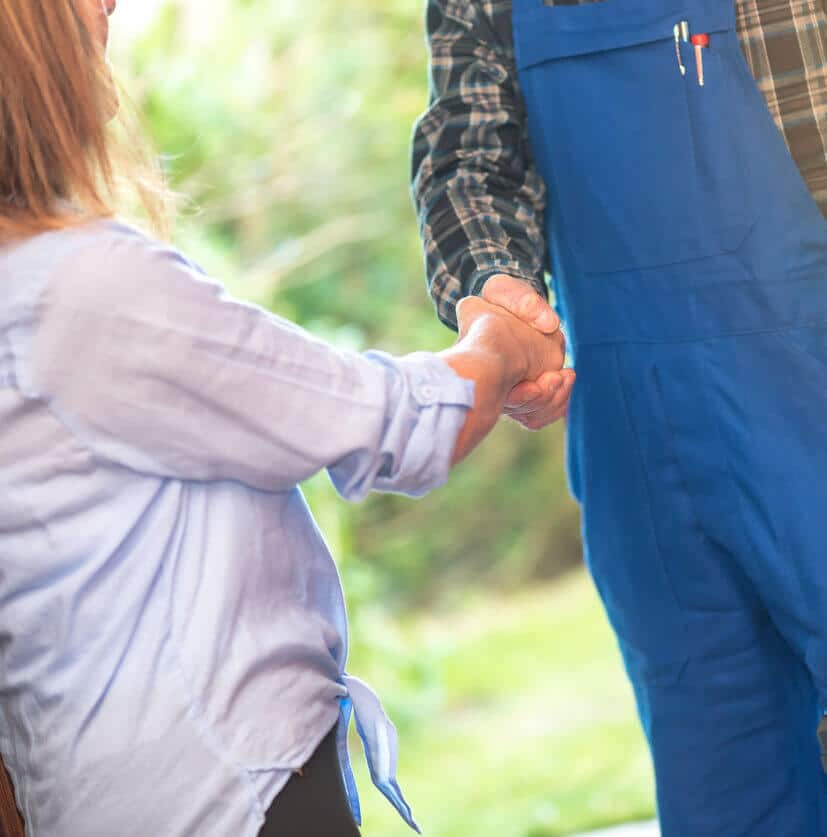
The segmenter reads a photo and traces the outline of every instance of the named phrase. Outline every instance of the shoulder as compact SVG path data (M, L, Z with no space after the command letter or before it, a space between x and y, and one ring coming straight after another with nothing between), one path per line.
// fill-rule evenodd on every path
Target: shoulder
M128 305L134 314L146 307L153 307L194 283L203 281L203 272L177 249L130 226L117 221L100 221L85 226L41 235L22 246L30 252L18 254L22 260L37 264L36 272L40 278L37 299L39 306L113 313Z
M117 221L102 221L84 227L59 233L66 236L70 243L69 251L62 263L54 263L55 273L59 273L61 267L66 268L63 272L79 288L85 284L96 284L119 285L133 282L152 283L159 278L181 271L188 273L201 273L200 269L177 249L132 227Z

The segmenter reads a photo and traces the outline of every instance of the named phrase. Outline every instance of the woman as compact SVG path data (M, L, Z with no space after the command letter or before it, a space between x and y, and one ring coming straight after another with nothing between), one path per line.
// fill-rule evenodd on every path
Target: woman
M460 341L450 351L399 358L341 353L261 309L235 301L179 253L111 219L112 148L105 129L116 101L103 57L114 0L0 0L0 550L0 743L29 832L36 835L353 835L359 811L346 753L347 720L354 711L375 782L411 825L413 821L395 780L396 734L370 689L344 673L347 643L344 603L335 567L296 485L324 467L344 497L356 500L374 488L420 494L436 486L494 425L512 387L523 381L544 380L563 364L561 340L544 336L478 299L462 305Z

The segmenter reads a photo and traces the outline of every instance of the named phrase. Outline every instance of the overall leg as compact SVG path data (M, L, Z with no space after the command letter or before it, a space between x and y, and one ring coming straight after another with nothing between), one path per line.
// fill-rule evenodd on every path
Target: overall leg
M719 657L701 657L689 661L676 678L658 682L638 678L635 689L651 748L657 777L659 816L664 837L817 837L827 833L819 799L824 790L813 733L818 703L806 669L792 656L770 622L765 622L749 648Z
M698 425L698 460L686 468L683 458L695 456L692 439L677 438L668 407L670 382L679 382L697 404L704 402L703 388L693 390L699 359L685 347L590 347L578 355L579 388L572 406L573 453L579 477L589 564L619 638L655 763L659 811L664 837L812 837L820 833L821 778L813 773L813 738L804 734L816 704L807 671L789 650L724 541L711 537L698 514L708 501L727 516L729 499L694 497L693 470L703 474L706 482L725 487L716 470L722 468L719 445L708 437L704 417L689 402L680 421Z
M809 675L819 702L819 712L812 710L798 719L809 751L816 748L815 729L822 711L827 710L827 432L824 421L827 411L827 326L806 326L781 329L771 333L733 338L708 353L706 361L707 379L719 404L720 431L730 452L729 467L739 492L743 537L742 564L779 631ZM812 833L827 834L827 784L821 775L822 829ZM722 397L735 380L749 384L740 388L738 402ZM810 757L809 770L822 773Z

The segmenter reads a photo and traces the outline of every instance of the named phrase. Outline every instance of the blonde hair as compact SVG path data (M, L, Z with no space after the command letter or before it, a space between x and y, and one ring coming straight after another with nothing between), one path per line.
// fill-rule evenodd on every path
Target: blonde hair
M0 0L0 239L14 238L110 216L119 208L124 185L137 194L154 226L165 226L165 204L162 180L155 156L147 153L145 140L131 128L124 132L124 119L110 119L118 107L118 95L90 12L94 4L81 0Z

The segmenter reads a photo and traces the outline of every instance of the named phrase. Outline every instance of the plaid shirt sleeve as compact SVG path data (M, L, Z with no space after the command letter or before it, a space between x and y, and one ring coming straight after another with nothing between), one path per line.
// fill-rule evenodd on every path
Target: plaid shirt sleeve
M546 189L531 160L524 106L518 84L513 47L510 0L428 0L427 28L430 51L430 105L415 126L412 168L412 189L424 246L428 283L439 317L447 325L456 329L455 304L464 296L481 292L485 280L502 272L529 282L541 295L548 295L545 281L546 249L543 222Z

